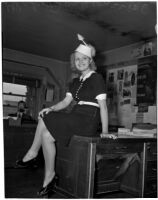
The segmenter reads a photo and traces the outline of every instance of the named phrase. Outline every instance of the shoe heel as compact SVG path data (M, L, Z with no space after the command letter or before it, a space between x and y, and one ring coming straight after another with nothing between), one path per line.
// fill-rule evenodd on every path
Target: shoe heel
M53 193L53 189L54 189L57 183L58 178L55 174L55 176L50 183L46 186L41 188L39 192L37 192L37 195L40 197L46 197L47 195L47 198L49 194L52 193Z

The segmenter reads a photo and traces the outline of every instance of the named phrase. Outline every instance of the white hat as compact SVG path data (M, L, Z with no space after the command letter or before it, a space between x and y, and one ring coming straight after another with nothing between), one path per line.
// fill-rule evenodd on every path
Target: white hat
M75 51L79 52L91 58L92 58L92 54L91 49L90 47L82 44L80 44Z

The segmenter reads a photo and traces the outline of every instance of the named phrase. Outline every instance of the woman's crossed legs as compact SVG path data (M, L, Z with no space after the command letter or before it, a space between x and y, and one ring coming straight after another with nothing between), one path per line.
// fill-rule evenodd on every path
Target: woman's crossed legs
M43 187L47 186L54 177L55 175L55 161L56 151L55 140L47 129L44 123L42 118L40 118L37 126L34 139L32 144L30 148L26 154L23 158L23 162L26 162L36 157L38 154L40 147L42 146L43 153L45 162L45 174L44 178Z

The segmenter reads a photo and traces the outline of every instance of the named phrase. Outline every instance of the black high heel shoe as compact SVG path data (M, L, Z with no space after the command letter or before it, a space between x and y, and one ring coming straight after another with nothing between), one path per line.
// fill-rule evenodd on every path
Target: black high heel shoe
M24 162L22 161L24 160L17 160L15 166L15 168L37 168L38 167L36 158L34 158L28 161Z
M54 187L55 187L58 180L58 178L59 177L55 176L54 177L51 181L47 186L41 188L37 193L38 196L42 197L48 195L52 190L53 192Z

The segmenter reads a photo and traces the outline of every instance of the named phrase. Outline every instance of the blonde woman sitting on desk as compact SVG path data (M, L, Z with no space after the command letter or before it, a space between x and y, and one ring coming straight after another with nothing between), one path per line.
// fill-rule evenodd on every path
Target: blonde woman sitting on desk
M45 174L43 184L43 186L38 193L39 196L43 196L49 193L49 192L54 186L56 181L55 168L55 163L56 149L55 142L58 142L63 145L67 145L73 135L91 136L95 136L97 133L97 127L101 118L102 126L102 133L99 135L103 138L117 138L113 135L108 134L108 112L107 108L106 101L105 85L101 75L95 72L94 65L93 57L95 54L95 49L91 46L85 43L84 39L80 45L76 49L74 53L74 60L76 68L80 73L82 75L78 78L75 78L70 86L69 91L67 91L65 98L60 102L53 106L48 108L46 108L39 112L40 118L37 127L33 143L29 150L23 158L22 160L17 161L17 166L27 167L28 165L32 165L36 157L41 146L42 146L45 162ZM75 99L76 104L70 113L64 113L59 111L66 108Z

